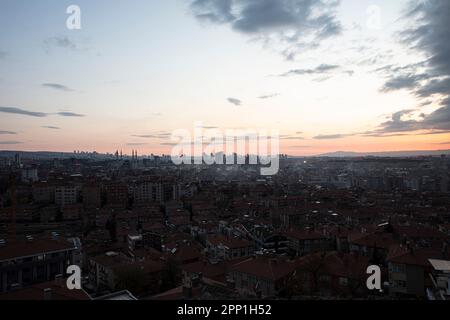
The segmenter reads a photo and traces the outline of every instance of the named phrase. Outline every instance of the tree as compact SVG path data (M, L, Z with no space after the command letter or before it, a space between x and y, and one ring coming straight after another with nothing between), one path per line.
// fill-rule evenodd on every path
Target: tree
M178 286L179 286L180 282L181 282L180 271L178 265L179 263L175 260L173 258L169 258L165 264L162 272L161 281L161 291L163 292L174 288Z
M138 267L131 266L129 267L121 268L116 271L116 290L127 290L134 294L138 296L144 294L146 290L147 277L145 273L142 269Z

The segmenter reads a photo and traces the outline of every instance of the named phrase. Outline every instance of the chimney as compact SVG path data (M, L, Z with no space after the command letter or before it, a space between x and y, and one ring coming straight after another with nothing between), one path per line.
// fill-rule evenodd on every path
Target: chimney
M193 288L197 288L200 287L201 281L201 272L200 274L194 275L191 279L192 286Z
M442 245L442 254L443 258L447 258L448 254L447 252L448 250L448 244L444 241Z
M232 290L235 289L235 283L234 279L229 278L226 280L227 286L227 288L232 289Z
M414 255L414 248L412 244L410 244L412 243L408 241L407 244L407 251L412 255Z
M44 300L48 301L51 300L52 300L52 289L50 288L46 288L43 290L44 296Z
M184 285L183 288L183 294L184 298L189 299L193 298L192 297L192 287L190 286Z
M55 284L58 285L62 285L63 283L63 276L62 274L59 274L55 275Z
M15 283L11 284L11 291L13 291L17 290L21 288L21 285L18 283Z

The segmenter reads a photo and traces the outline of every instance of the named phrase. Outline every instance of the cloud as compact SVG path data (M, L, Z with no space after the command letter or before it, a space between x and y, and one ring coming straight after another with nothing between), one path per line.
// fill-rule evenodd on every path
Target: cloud
M300 149L306 149L313 148L313 146L309 145L296 145L294 146L288 146L288 148L292 148L293 150L293 148Z
M1 107L0 105L0 112L6 113L23 115L35 117L46 117L47 115L46 113L29 111L14 107Z
M213 125L206 125L202 123L199 123L194 127L202 129L217 129L220 127Z
M0 145L13 145L22 144L22 142L18 141L0 141Z
M60 127L52 126L42 126L42 128L50 129L55 130L60 130L61 128Z
M0 130L0 135L15 135L18 133L11 131L6 131Z
M356 134L331 134L329 135L318 135L314 137L313 138L313 139L318 140L335 140L340 139L351 136L353 136Z
M242 105L242 101L236 98L235 98L229 97L231 98L227 98L227 101L232 104L237 106L241 106Z
M44 40L44 44L45 44L47 48L55 47L60 48L73 50L77 50L78 48L74 41L70 40L67 36L53 36L55 37L50 37Z
M172 134L168 132L163 131L159 131L161 132L158 132L150 134L136 135L132 135L132 137L143 138L160 139L168 139Z
M297 135L302 133L296 133L296 135L280 135L280 140L305 140L305 138Z
M428 101L438 99L438 109L428 114L423 113L417 118L399 119L397 114L393 114L391 120L381 124L376 133L432 130L436 132L450 130L450 44L448 40L448 31L450 27L450 19L447 18L450 11L450 1L445 0L411 2L404 18L410 22L410 26L400 33L401 40L412 50L420 53L427 58L419 63L399 67L387 66L379 70L388 74L387 80L381 91L389 91L403 89L407 89L418 97Z
M341 34L342 30L341 24L336 17L336 10L340 2L339 0L227 0L191 0L190 10L199 21L229 26L232 30L255 38L266 44L280 45L281 53L288 59L292 60L301 51L316 48L326 39Z
M312 69L293 69L279 75L280 77L297 76L305 75L316 76L320 76L316 78L315 77L314 81L318 81L320 82L329 79L332 74L340 73L345 74L349 76L353 76L354 71L350 70L344 70L341 66L335 65L326 64L322 64Z
M402 75L396 76L391 78L386 82L381 90L383 92L387 92L396 90L407 89L413 89L420 85L420 81L428 79L429 75L425 74L417 74L410 73Z
M312 69L294 69L280 75L281 77L296 75L310 75L325 74L338 69L341 67L335 65L322 64Z
M176 143L166 142L168 143L162 143L159 145L164 146L176 146L180 144Z
M85 115L71 112L59 112L54 114L64 117L85 117Z
M39 117L41 118L46 117L50 115L58 115L64 117L84 117L85 115L75 113L71 112L46 113L42 112L38 112L30 111L15 107L4 107L0 106L0 112L12 114L22 115L34 117Z
M280 95L279 93L273 93L275 94L270 94L259 96L258 99L263 99L261 100L270 99L276 97Z
M69 92L74 91L74 90L64 85L55 83L45 83L41 85L44 87L45 87L61 91L64 91Z
M148 145L146 143L127 143L128 146L139 146Z

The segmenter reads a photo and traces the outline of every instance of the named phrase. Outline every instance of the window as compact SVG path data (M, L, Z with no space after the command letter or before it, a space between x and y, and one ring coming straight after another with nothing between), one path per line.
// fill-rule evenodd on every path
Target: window
M348 286L348 279L343 277L340 277L339 280L339 285L345 287L343 286Z
M327 275L321 275L319 279L319 281L325 283L329 283L331 281L331 277Z
M407 272L405 270L405 265L397 264L392 264L392 269L391 267L392 272L397 273L403 273Z
M407 285L406 281L396 280L394 282L394 287L402 288L406 288L407 286Z

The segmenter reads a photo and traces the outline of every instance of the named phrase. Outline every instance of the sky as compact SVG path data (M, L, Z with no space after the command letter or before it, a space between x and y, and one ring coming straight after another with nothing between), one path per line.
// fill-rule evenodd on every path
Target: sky
M316 0L131 0L127 1L111 0L0 0L0 150L57 151L71 152L75 150L105 152L138 150L139 154L170 153L172 132L181 128L192 131L198 122L209 128L228 129L279 130L281 152L292 155L313 155L336 151L369 152L411 150L437 150L450 148L450 46L448 42L450 4L449 0ZM66 21L72 16L65 11L73 4L81 9L80 29L68 29Z

